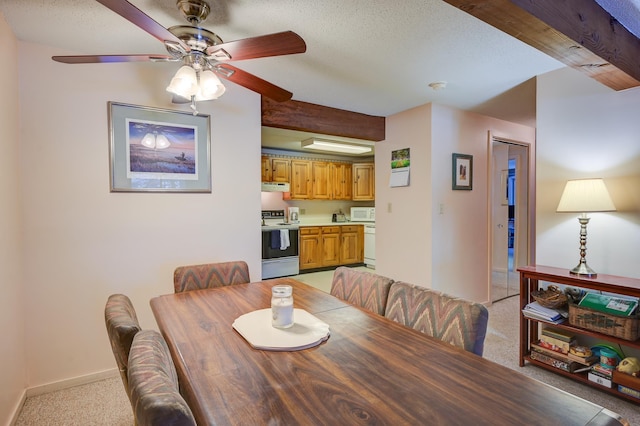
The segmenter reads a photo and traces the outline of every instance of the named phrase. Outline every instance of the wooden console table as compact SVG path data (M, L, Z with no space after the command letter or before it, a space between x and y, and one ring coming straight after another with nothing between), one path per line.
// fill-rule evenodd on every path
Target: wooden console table
M558 268L538 265L518 268L520 275L520 306L521 310L529 303L533 301L531 293L539 288L539 282L545 282L570 286L636 297L640 298L640 279L600 274L595 278L586 278L570 274L568 268ZM532 339L538 339L539 323L546 324L546 322L528 318L520 312L520 329L519 364L522 368L527 362L584 383L636 403L640 404L640 400L622 393L615 388L606 388L588 380L587 373L570 373L548 365L532 360L530 356ZM612 343L621 345L640 350L640 340L631 341L573 326L566 322L559 324L553 324L552 327L568 330L577 335L590 336Z

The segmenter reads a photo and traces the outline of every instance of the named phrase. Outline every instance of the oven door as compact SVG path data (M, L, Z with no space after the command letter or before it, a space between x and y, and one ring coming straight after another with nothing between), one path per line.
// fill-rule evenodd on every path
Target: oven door
M289 246L284 249L280 249L281 231L280 229L270 230L262 230L262 259L265 260L287 257L297 257L299 254L299 240L298 242L299 229L288 229L289 239Z

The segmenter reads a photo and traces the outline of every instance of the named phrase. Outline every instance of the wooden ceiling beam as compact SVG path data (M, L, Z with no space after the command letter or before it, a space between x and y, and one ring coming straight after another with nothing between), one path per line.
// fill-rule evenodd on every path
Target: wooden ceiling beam
M371 141L380 141L385 139L385 117L374 116L293 100L282 102L277 102L262 96L262 126L317 133L353 138Z
M586 74L590 77L615 90L623 90L640 85L640 40L632 34L593 0L443 0L448 3L494 27L499 29L565 64Z

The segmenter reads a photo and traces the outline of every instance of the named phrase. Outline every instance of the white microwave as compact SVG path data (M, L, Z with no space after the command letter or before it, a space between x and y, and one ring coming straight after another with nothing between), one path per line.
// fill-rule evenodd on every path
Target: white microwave
M350 221L355 222L375 222L375 207L351 207L350 216Z

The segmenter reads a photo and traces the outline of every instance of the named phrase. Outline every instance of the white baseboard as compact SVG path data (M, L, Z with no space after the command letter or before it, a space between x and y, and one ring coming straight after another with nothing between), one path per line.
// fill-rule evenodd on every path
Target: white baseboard
M87 384L106 379L118 376L119 378L119 372L117 368L106 370L99 372L63 380L33 387L26 389L26 397L30 397L77 386Z
M12 414L9 418L9 422L8 425L10 426L14 426L16 423L18 419L19 415L26 400L26 390L24 390L19 401L16 405L14 410Z

